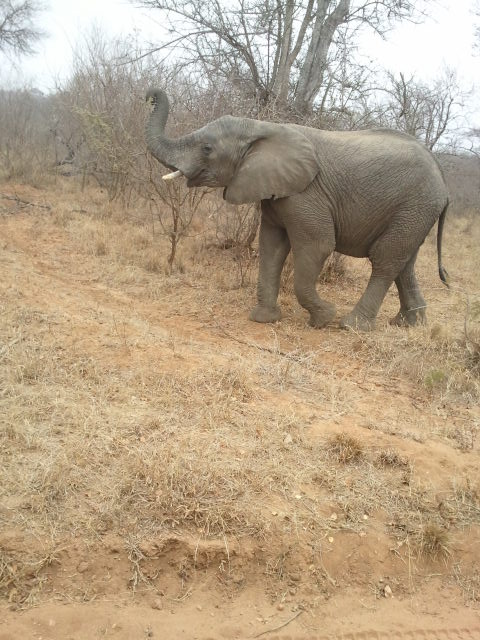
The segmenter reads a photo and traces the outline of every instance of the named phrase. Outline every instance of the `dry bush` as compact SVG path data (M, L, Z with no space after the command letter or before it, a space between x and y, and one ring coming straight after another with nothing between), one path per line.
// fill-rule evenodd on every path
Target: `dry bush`
M63 107L62 136L70 141L70 145L75 151L72 163L75 170L86 176L92 176L107 190L110 200L120 197L128 204L133 192L139 191L138 182L145 182L148 173L144 141L144 125L146 112L144 98L146 87L167 81L161 69L154 74L143 59L129 63L130 55L133 59L140 46L133 40L108 42L101 32L93 30L75 54L72 75L58 94L58 99Z
M28 89L21 90L0 90L0 137L2 141L0 148L0 179L31 183L35 185L44 184L48 174L55 168L57 153L57 148L55 138L51 131L54 117L54 102L52 98L43 96L39 91Z
M225 249L229 249L233 247L248 248L250 249L256 237L260 221L260 208L258 204L242 205L239 206L231 205L222 199L216 194L212 194L215 196L210 199L208 211L208 219L212 221L214 229L215 243L218 247Z
M151 196L149 202L152 219L152 230L155 234L155 220L157 223L161 234L169 239L170 245L170 250L167 260L166 268L168 273L172 273L173 266L176 258L178 246L183 237L188 235L194 218L197 214L207 193L206 189L189 189L181 182L167 182L155 179L151 173L151 178L149 183Z

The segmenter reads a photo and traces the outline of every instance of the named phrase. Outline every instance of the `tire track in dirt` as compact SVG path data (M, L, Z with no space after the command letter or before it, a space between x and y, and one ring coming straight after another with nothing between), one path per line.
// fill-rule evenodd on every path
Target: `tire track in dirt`
M316 638L315 640L480 640L480 627L471 629L418 629L404 632L398 631L366 631L355 633L336 634L316 637L314 636L305 636L304 640ZM287 640L291 636L285 635L269 635L270 640ZM295 640L303 640L300 636Z

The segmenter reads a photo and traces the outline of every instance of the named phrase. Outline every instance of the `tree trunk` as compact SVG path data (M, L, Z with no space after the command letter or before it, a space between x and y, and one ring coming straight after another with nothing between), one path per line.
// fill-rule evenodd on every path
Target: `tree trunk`
M350 8L351 0L341 0L332 13L328 14L328 10L331 0L317 0L315 19L311 38L304 62L301 68L294 103L295 108L301 113L306 113L312 110L314 101L321 87L328 61L328 52L333 40L334 35L339 26L347 21Z

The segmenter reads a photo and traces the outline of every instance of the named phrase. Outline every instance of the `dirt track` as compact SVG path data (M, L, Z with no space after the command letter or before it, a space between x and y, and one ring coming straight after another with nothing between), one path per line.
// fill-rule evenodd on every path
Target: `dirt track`
M11 354L24 341L22 376L14 378L19 399L8 429L35 428L26 407L41 384L48 385L48 358L58 358L67 371L77 371L81 361L95 368L95 383L109 385L91 425L105 412L107 422L153 417L157 377L192 376L192 390L184 402L195 402L195 385L213 372L234 371L236 378L229 389L215 389L214 403L224 402L228 416L258 417L257 446L272 439L276 426L262 425L278 416L280 465L304 458L307 466L330 436L346 432L365 446L365 478L378 473L373 462L382 451L394 451L414 465L414 478L428 495L425 504L447 504L452 478L478 480L479 441L466 448L462 439L479 420L478 406L460 394L453 396L423 388L400 367L391 369L371 355L374 349L400 362L397 342L404 339L400 330L385 329L385 318L397 308L393 294L385 303L376 338L347 334L333 327L319 333L306 327L304 313L285 297L286 319L274 328L247 322L245 313L253 290L218 290L217 285L188 274L172 283L163 275L142 273L88 252L77 237L83 221L78 216L65 226L56 225L51 214L33 212L0 217L0 292L4 317L4 346ZM480 617L477 586L480 548L479 523L453 513L448 555L431 560L412 558L387 534L389 513L373 505L368 513L368 487L351 525L344 524L339 498L329 484L314 485L292 468L292 482L298 482L298 495L261 489L256 493L264 523L272 521L259 538L231 535L195 542L192 529L170 534L146 533L141 557L142 572L152 580L131 591L132 556L122 551L123 531L114 522L112 530L97 528L91 540L85 541L87 515L94 512L95 487L84 488L79 499L73 484L50 533L14 518L13 513L25 513L26 494L7 493L0 514L2 548L17 558L54 535L58 554L41 574L45 582L31 609L11 611L7 601L0 611L0 640L27 638L47 640L101 638L296 638L468 640L480 637ZM25 449L16 463L7 438L3 446L10 474L29 472L43 450ZM79 427L64 418L60 429L49 431L47 446L68 447ZM332 298L347 308L361 284L347 286L327 285ZM283 573L264 571L272 563L269 553L283 554L288 546ZM446 305L443 291L429 281L433 312ZM378 475L402 490L404 467ZM138 429L135 436L125 436L125 448L131 451L151 436ZM357 471L341 468L331 473L348 487L350 475L355 484ZM230 445L240 460L243 455L241 435L235 427ZM308 555L316 539L323 541L320 565ZM196 565L179 578L178 564L194 556ZM25 372L35 353L42 361L28 381ZM279 515L285 513L286 527L273 536ZM291 445L299 448L282 462L281 452ZM210 378L203 392L207 405L214 378ZM317 525L307 523L307 511L314 509ZM394 597L385 597L383 587L390 584ZM431 254L421 266L429 273ZM206 555L203 565L196 561L200 551ZM365 268L358 267L358 278L365 278ZM192 405L200 417L204 407ZM225 549L229 568L224 575ZM13 359L1 364L15 368ZM110 534L119 539L108 546ZM27 318L22 329L18 317ZM405 350L417 348L407 341ZM11 603L19 595L10 591ZM76 509L80 518L74 527Z

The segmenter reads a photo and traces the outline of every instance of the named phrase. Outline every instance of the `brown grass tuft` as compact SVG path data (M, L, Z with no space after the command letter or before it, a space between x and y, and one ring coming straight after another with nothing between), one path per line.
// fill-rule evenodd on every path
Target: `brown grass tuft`
M414 539L418 555L428 558L435 559L441 557L445 558L451 556L450 542L450 538L447 530L436 523L428 523L420 529Z
M408 460L404 457L399 454L396 450L391 448L380 451L377 457L376 461L379 466L395 468L403 468L408 466Z
M327 446L331 454L340 462L344 464L354 463L360 461L364 454L363 446L358 439L346 433L339 433L341 434L336 434L329 439Z

